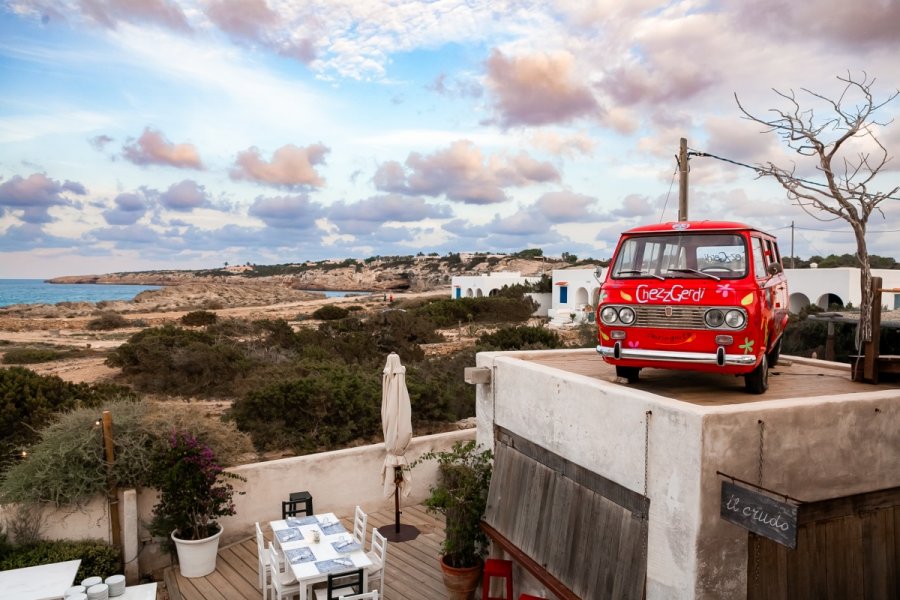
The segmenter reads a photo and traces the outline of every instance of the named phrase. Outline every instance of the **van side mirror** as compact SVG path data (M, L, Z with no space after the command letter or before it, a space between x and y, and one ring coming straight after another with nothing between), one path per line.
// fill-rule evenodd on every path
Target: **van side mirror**
M601 280L602 271L602 267L601 266L597 266L594 271L594 276L598 281Z
M772 262L767 265L766 270L769 275L773 276L779 273L783 272L783 266L778 262Z

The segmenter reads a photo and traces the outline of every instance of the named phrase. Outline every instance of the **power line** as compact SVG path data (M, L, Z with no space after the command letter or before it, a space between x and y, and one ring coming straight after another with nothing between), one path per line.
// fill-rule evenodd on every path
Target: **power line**
M754 166L731 159L700 151L691 150L688 154L689 157L693 156L714 158L715 159L753 170L761 175L769 173L766 170L758 166ZM820 187L828 187L828 185L823 183L804 179L791 177L792 180L803 183ZM884 196L884 199L896 200L900 201L900 198L889 196ZM872 196L872 194L864 194L864 196Z

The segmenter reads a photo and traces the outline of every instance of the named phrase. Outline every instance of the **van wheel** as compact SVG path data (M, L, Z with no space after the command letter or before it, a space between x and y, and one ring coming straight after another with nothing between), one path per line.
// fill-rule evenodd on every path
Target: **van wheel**
M778 340L772 349L767 356L769 367L773 368L777 366L780 357L781 347L782 349L783 334Z
M749 393L758 394L763 394L768 388L768 363L766 354L763 354L759 365L750 373L744 376L746 389Z
M616 374L618 378L626 379L629 384L637 383L639 379L640 368L636 367L630 367L616 366Z

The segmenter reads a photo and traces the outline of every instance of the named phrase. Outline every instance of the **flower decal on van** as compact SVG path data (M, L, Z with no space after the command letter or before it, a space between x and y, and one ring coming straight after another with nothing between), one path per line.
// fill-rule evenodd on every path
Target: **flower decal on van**
M721 295L723 298L727 298L735 291L730 284L726 283L727 284L718 284L716 289L717 293Z
M741 305L744 306L748 306L753 303L754 298L754 294L755 293L751 292L741 299Z
M633 300L632 296L626 292L623 291L619 293L623 300L629 301L629 302Z
M744 354L748 354L752 353L752 351L755 341L745 337L745 340L743 344L739 345L739 348L744 350Z

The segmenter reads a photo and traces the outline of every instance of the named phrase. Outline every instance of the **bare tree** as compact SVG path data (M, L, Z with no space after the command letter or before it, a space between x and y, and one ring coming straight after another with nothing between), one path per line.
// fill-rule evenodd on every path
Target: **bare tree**
M788 197L810 215L822 221L844 219L853 230L857 245L856 255L861 270L860 343L872 340L872 318L871 271L866 239L866 228L871 214L876 210L884 216L878 204L900 191L900 186L881 192L872 189L874 179L891 158L887 150L875 134L875 129L889 124L876 121L874 114L900 94L897 89L880 102L873 98L872 89L876 80L863 73L861 78L849 74L845 77L837 77L845 86L836 100L801 87L812 103L821 101L826 108L826 115L817 115L813 108L802 108L793 89L788 93L772 90L785 101L788 107L769 109L773 116L767 119L751 114L734 94L738 105L745 118L765 126L764 133L775 133L797 154L812 159L822 181L813 181L797 176L797 164L785 169L771 162L756 167L759 176L772 176L785 188ZM851 140L864 140L864 144L854 144Z

